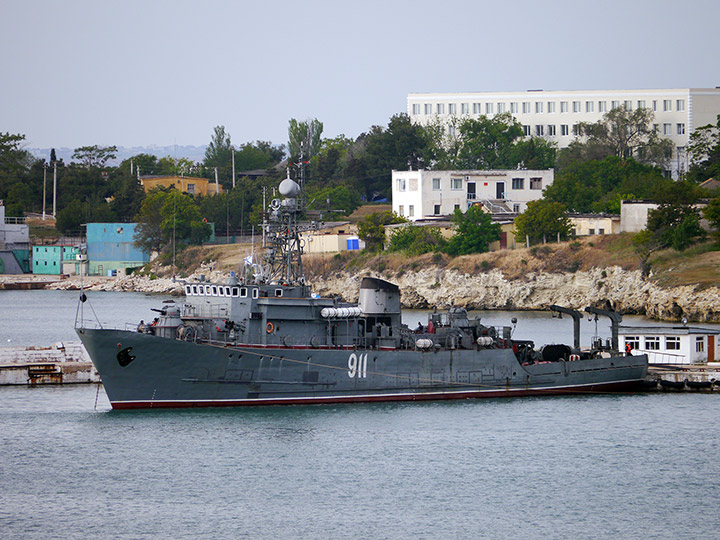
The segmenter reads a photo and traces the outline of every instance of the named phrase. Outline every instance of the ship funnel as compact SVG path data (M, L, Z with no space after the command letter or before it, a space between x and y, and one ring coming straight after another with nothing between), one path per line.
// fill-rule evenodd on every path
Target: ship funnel
M366 277L362 279L359 296L359 306L364 314L373 315L387 315L400 313L400 292L398 286L389 282L376 278Z
M284 197L295 198L300 194L300 187L298 183L289 178L285 178L280 184L278 189L279 189L280 194L284 196Z

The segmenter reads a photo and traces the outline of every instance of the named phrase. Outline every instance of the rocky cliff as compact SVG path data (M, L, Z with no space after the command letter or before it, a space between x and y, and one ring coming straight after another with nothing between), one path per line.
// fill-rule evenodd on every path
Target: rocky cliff
M314 290L322 295L337 295L348 301L356 301L361 278L368 275L389 280L399 285L402 292L402 302L405 307L423 309L436 305L443 308L453 305L477 309L541 310L555 304L581 310L588 306L604 307L608 306L622 313L642 314L655 319L677 321L683 317L696 322L720 322L720 290L716 287L700 290L694 286L662 288L642 278L640 271L628 271L615 267L570 273L528 273L523 279L509 280L498 270L474 274L462 273L454 269L430 267L411 272L403 272L396 275L373 272L341 272L331 276L316 276L313 280Z

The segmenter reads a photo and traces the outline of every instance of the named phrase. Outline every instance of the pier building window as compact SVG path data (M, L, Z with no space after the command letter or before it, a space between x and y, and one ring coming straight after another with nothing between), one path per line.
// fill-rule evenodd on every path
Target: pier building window
M639 336L625 336L625 344L630 346L633 349L639 349L640 347L640 340Z
M529 136L530 134L530 126L528 125L523 125L523 131L525 136Z
M511 187L514 190L520 190L524 189L524 178L512 178Z
M435 204L434 207L434 215L440 215L441 211L441 205L439 204Z
M696 337L696 347L695 345L696 352L701 353L705 351L705 342L704 337Z
M598 112L603 113L607 112L607 102L605 101L598 101Z
M638 100L637 104L637 108L639 109L643 109L646 108L646 104L645 100Z
M614 101L611 101L611 109L616 109L620 107L620 102L616 100L612 100Z
M551 136L556 136L556 126L554 125L548 125L548 135Z
M461 190L463 189L462 182L462 178L451 178L451 190Z
M573 101L573 111L574 113L578 113L581 112L581 102L579 101Z
M529 186L531 190L542 190L542 178L538 177L533 177L535 178L530 178Z
M424 104L424 111L425 115L431 115L432 113L432 104Z
M493 103L486 103L486 114L493 114Z
M544 134L544 126L542 125L537 125L536 124L535 129L536 136L543 136Z
M518 111L518 103L516 102L511 102L510 105L510 111L512 114L516 114Z
M418 115L420 112L420 105L418 104L413 104L412 107L412 114L414 115Z
M456 104L452 103L451 103L449 104L448 105L448 113L453 115L456 114Z
M568 111L568 102L566 101L561 101L560 104L560 112L563 113L567 113Z
M497 103L497 110L498 114L501 114L505 112L505 103L499 103L501 102Z
M437 191L441 190L441 178L433 178L432 181L432 187L433 191Z
M647 336L649 337L645 337L645 349L648 350L660 350L660 338L656 336Z
M663 100L663 111L666 112L671 112L672 109L671 104L671 100Z
M399 205L398 209L398 213L401 217L404 216L404 205Z
M680 338L675 336L671 337L666 337L665 340L665 346L666 350L680 350Z
M523 102L522 105L522 112L525 113L530 113L531 111L530 102Z
M547 112L550 113L555 113L555 102L549 101L551 102L547 102Z
M562 136L566 136L569 135L569 126L567 125L561 125L561 134Z
M624 102L624 106L625 110L630 111L632 108L632 102L631 100L627 100Z
M685 109L685 101L681 99L678 99L676 102L676 110L679 112L683 112Z
M444 114L445 112L445 105L441 103L438 103L436 106L436 113L439 114Z
M398 191L404 192L406 189L406 180L404 179L398 179L397 182L397 187Z
M670 135L672 134L671 125L670 123L664 123L663 126L663 134L666 135Z
M473 106L473 114L482 114L482 104L480 103L474 103Z
M586 101L586 108L585 106L586 111L591 113L594 112L594 102L590 101Z
M536 102L535 105L535 113L543 113L543 103L541 102Z
M652 105L651 107L654 112L657 112L657 100L652 100Z
M677 123L677 127L676 125L677 131L677 135L684 135L685 133L685 124L683 123Z
M414 205L409 205L408 210L408 217L414 217Z
M595 235L595 229L593 228L589 228L588 234L591 235Z
M469 104L467 103L462 103L461 106L461 114L465 114L463 115L469 114Z

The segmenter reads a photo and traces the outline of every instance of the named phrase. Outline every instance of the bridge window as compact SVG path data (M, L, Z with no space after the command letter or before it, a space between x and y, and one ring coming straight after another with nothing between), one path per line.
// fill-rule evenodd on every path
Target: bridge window
M237 287L233 287L232 290L232 297L238 297L239 293L239 288Z
M253 288L252 291L252 297L253 299L257 299L259 295L259 291L257 288Z
M282 297L283 295L283 290L281 289L275 289L275 296L278 297Z
M231 288L229 287L225 287L225 296L231 297Z
M247 297L247 292L248 292L246 287L241 287L239 290L239 295L242 299L243 298Z
M212 285L212 296L218 296L217 286Z

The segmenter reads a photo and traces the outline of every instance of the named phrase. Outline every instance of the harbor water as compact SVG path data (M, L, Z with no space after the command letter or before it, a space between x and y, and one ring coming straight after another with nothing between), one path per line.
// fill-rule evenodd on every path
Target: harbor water
M671 393L528 398L426 403L402 403L177 410L113 411L98 385L0 388L0 539L324 538L653 539L717 539L720 525L716 504L720 497L720 442L715 423L720 405L717 394ZM46 291L0 291L0 339L21 345L76 339L72 331L78 293ZM120 325L149 318L164 298L124 293L88 293L102 323ZM552 320L547 314L487 313L504 325L517 316L517 335L539 341L567 341L572 338L572 322ZM422 313L408 313L407 324L415 325Z

